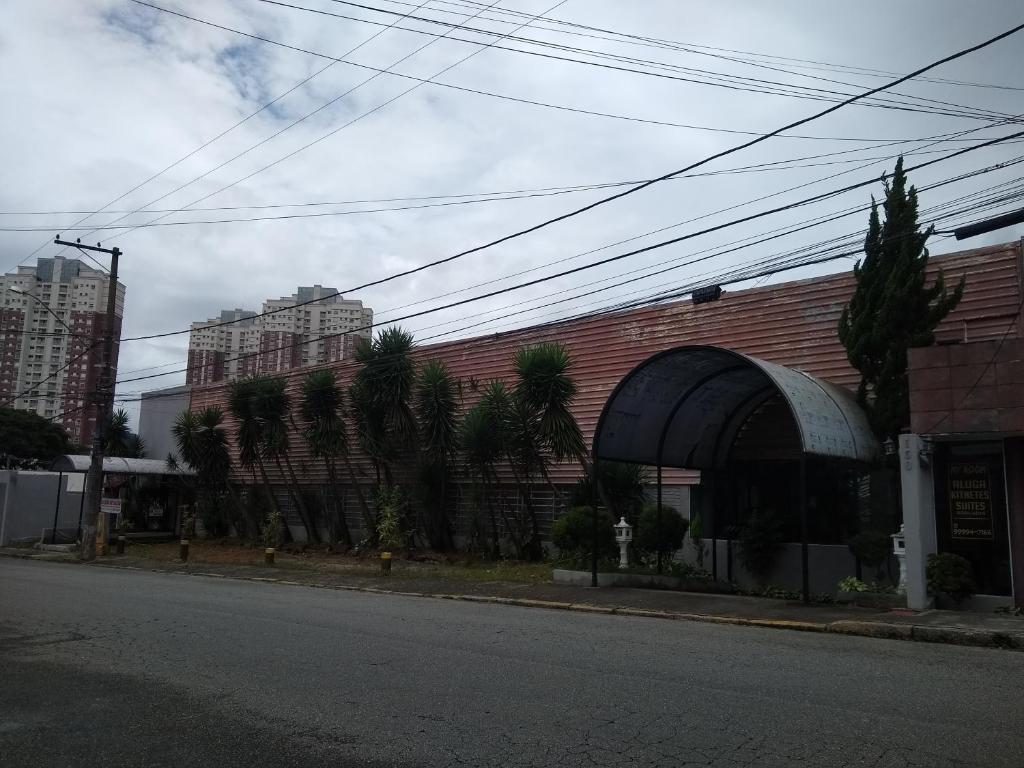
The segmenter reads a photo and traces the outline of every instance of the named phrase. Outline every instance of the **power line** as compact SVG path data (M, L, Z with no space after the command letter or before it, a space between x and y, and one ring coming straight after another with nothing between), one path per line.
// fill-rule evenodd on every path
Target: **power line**
M148 207L178 192L207 177L211 174L235 161L271 141L353 93L382 75L392 68L414 56L442 39L443 35L433 39L392 63L387 69L377 72L311 111L294 120L285 126L226 160L147 203L143 207ZM196 202L206 199L223 190L223 189L194 201L183 207L187 208ZM395 27L400 19L396 19L394 23L385 27L379 34ZM127 218L127 215L123 215L109 223L112 224ZM131 231L142 225L121 227ZM154 222L167 217L165 215L153 220ZM97 231L101 228L94 228L89 234ZM102 228L107 229L115 228L108 225ZM344 57L338 61L345 61ZM501 0L495 0L495 4ZM265 168L257 172L262 172Z
M71 226L78 226L115 203L155 180L243 125L341 61L387 31L387 29L380 30L349 50L340 57L332 60L324 66L231 126L178 159L150 176L121 195L113 199L96 211L84 212L88 214ZM21 264L29 260L51 242L48 238L18 264ZM423 0L416 10L426 5L432 0Z
M335 296L382 284L441 265L537 231L551 225L568 219L704 165L714 160L752 146L788 129L804 124L839 109L843 105L835 105L817 114L791 123L763 136L714 154L676 171L670 172L584 206L491 241L440 259L351 288L308 301L256 314L254 317L264 317L310 304ZM918 70L927 71L941 63L965 55L1022 29L1024 25L1019 26L977 46L972 47ZM994 139L954 153L941 160L996 143L1019 137L1023 132ZM191 328L182 330L126 339L124 341L166 337L190 332ZM204 326L210 328L223 327L240 321L232 320ZM872 181L852 187L862 186ZM925 163L917 168L931 164Z
M440 70L425 80L417 83L395 96L360 114L316 139L232 182L194 200L184 206L181 210L208 199L269 169L397 101L428 82L454 69L466 61L489 49L494 43L488 43ZM386 69L378 72L321 107L287 126L268 138L245 150L240 154L178 188L182 189L197 180L204 177L280 134L332 103L354 91L382 74L389 73L391 69L439 40L444 39L444 34L431 40L393 63ZM122 235L126 235L143 225L125 226L127 231ZM160 216L148 223L153 224L170 215L169 213ZM559 0L551 8L557 8L568 0ZM516 29L527 26L529 22L525 22ZM497 4L501 0L495 0L493 4Z
M784 190L749 201L660 228L580 253L540 266L525 270L442 294L431 299L425 299L377 313L375 317L378 322L374 325L380 325L379 319L381 314L386 314L472 290L543 269L546 266L551 266L569 261L655 234L735 208L772 197L840 175L851 172L857 168ZM722 246L717 246L694 252L691 256L742 243L749 245L757 244L775 238L771 236L779 232L789 234L838 219L855 212L864 210L863 206L859 205L819 217L808 224L799 226L789 225L745 237ZM1024 161L1024 155L1019 158L955 176L947 180L923 187L920 191L925 191L993 171L1003 169ZM122 371L122 375L164 368L180 364L176 362ZM595 284L626 275L635 274L651 267L643 267L596 281L590 284ZM963 201L979 193L974 193L947 202L945 205ZM686 256L665 263L670 264L685 260ZM671 267L652 274L659 274L678 267ZM719 256L729 252L720 250L714 255ZM556 295L565 291L559 291L552 295ZM818 247L823 244L809 247Z
M874 163L845 170L751 199L651 230L579 253L552 261L547 264L525 269L500 277L478 283L468 287L454 290L429 299L419 300L394 308L382 311L377 315L406 308L489 285L543 269L547 266L551 266L571 261L614 247L638 240L648 236L667 231L756 203L842 176L865 168ZM964 136L984 128L974 128L955 133L929 137L925 141L940 139L944 142L947 136ZM934 140L929 146L940 142Z
M493 196L525 195L538 193L583 191L642 183L643 178L623 181L582 183L560 186L446 194L397 196L377 198L359 198L336 201L306 201L294 203L282 203L224 206L191 207L188 212L233 211L391 203L396 202L411 202L473 198L489 199ZM904 144L942 139L943 143L962 142L974 142L976 138L962 138L965 134L1004 124L1008 121L1001 121L979 128L915 138L899 139L864 139L866 146L781 160L736 167L674 178L693 178L759 170L766 166L780 167L785 164L848 154ZM27 216L96 214L102 212L113 214L128 213L170 213L181 212L181 208L90 210L38 210L0 211L0 216L23 215ZM808 166L785 166L784 169Z
M546 192L539 192L411 205L354 210L266 215L212 219L169 221L153 221L134 225L132 229L179 226L213 225L361 215L394 212L400 212L557 196L639 184L644 180L630 180L583 186L572 187ZM813 163L798 163L794 160L775 161L744 167L676 176L672 180L733 174L800 169L889 159L891 154L870 158L856 158ZM0 226L0 231L17 232L52 231L63 229L60 224L52 225ZM95 226L90 232L125 229L125 225L106 224ZM234 207L227 210L298 207L284 205L270 206ZM904 156L913 156L921 154L936 154L945 150L905 151ZM344 203L305 203L302 207L340 205ZM827 157L862 150L848 150L811 157ZM186 212L179 209L165 209L166 213ZM160 212L139 210L128 213L149 213Z
M389 322L399 322L489 298L563 277L688 240L695 237L805 205L878 182L876 178L864 181L830 192L825 193L727 222L645 246L591 263L546 276L428 309L418 311L395 319ZM332 338L350 335L359 331L372 329L372 324L342 332L322 335L317 338L250 353L246 353L229 358L225 358L224 362L234 361L282 350L289 349ZM962 154L976 148L970 148L908 168L908 172L932 165ZM191 366L169 373L125 379L117 383L125 383L183 372L204 367L200 366ZM122 341L156 338L177 334L168 333L126 339ZM1024 133L1022 132L1004 138L1013 138ZM205 327L217 327L217 323Z
M733 270L710 280L693 281L684 287L678 286L669 292L664 292L635 301L619 303L594 311L577 314L551 321L502 332L478 336L463 341L463 345L490 343L505 333L522 333L534 332L609 314L614 314L638 307L649 306L680 298L691 293L695 288L708 284L727 285L773 275L793 269L855 256L860 250L843 253L827 253L804 258L780 261L769 258L753 265L770 265L760 271ZM307 375L312 369L323 366L310 366L275 373L277 378L289 379ZM121 398L117 402L136 402L142 400L141 394L146 394L149 399L175 396L179 393L144 393L140 391L135 398ZM475 326L462 328L426 337L421 342L455 334ZM216 384L230 384L227 380Z
M686 67L660 62L623 56L528 38L518 37L509 33L505 38L518 42L633 64L638 64L692 73L713 79L704 80L619 66L501 45L493 45L495 49L628 73L748 92L786 96L814 100L831 100L830 97L844 97L852 94L830 89L818 88ZM942 110L934 107L909 105L904 102L886 98L862 102L862 106L889 108L958 117L989 119L1007 115L937 100L898 93L906 98L954 107L958 111ZM275 0L257 0L263 3L325 16L375 25L383 23L367 19ZM419 16L409 15L404 18L484 35L500 35L496 31ZM345 0L332 0L332 2L391 15L399 13ZM434 35L435 33L413 27L396 27L402 30L425 35ZM480 45L478 41L450 36L452 40ZM859 87L854 84L832 80L831 82L853 87Z
M545 16L543 20L567 29L561 29L534 24L535 29L604 40L610 42L701 55L713 55L705 51L720 52L787 62L791 65L814 70L839 71L867 77L896 77L902 73L877 69L718 47L626 33ZM974 82L944 78L921 77L916 79L921 82L1016 91L1024 90L1022 87ZM477 7L482 4L478 2L454 2L450 0L438 0L433 5L435 10L442 13L457 14L437 6L443 5L458 7ZM493 8L491 13L509 16L524 15L521 11L503 8ZM484 15L481 19L507 24L512 22ZM574 31L579 29L597 32L613 37L600 36ZM393 4L407 6L412 4L399 0L386 0ZM759 62L739 59L745 63L757 64Z
M513 96L475 88L437 81L397 72L387 72L390 76L429 84L448 89L506 101L572 113L638 123L718 133L751 136L764 136L761 132L643 118L575 107ZM321 52L289 44L158 6L143 0L129 0L134 3L193 22L303 54L335 61L342 60ZM789 134L778 138L829 141L865 142L876 141L882 142L890 140L858 137L831 137ZM380 68L354 62L343 62L351 66L375 72L385 72Z

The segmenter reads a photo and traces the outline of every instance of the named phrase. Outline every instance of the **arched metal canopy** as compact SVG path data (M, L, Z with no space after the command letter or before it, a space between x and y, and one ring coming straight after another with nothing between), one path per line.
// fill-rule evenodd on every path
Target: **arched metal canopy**
M102 470L104 474L149 475L181 475L190 476L195 474L189 467L181 466L175 469L171 469L165 460L112 457L107 456L103 460ZM92 458L87 455L68 455L60 455L51 462L50 470L69 473L78 472L88 472Z
M770 398L780 395L787 404L797 426L804 454L870 462L878 457L878 447L865 415L848 391L799 371L716 346L687 346L667 350L650 357L625 376L609 397L600 416L594 440L594 458L668 467L710 469L724 466L733 442L751 415Z

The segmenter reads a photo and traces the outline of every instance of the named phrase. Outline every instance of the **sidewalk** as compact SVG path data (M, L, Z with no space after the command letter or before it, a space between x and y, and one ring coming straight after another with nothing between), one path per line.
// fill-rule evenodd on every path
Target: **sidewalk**
M836 605L805 606L801 603L774 599L633 588L588 588L549 583L537 584L443 579L426 576L386 578L362 573L329 572L290 567L168 562L127 555L101 558L92 567L114 567L201 576L250 580L312 587L459 600L640 617L708 622L893 639L1024 650L1024 616L943 611L897 612ZM78 564L76 555L5 547L0 556Z

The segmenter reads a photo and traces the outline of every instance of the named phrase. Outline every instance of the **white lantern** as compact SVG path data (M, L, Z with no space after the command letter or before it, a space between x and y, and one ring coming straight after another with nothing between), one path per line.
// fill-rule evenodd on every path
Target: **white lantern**
M891 535L893 543L893 554L897 557L899 565L899 582L897 588L898 594L906 594L906 588L907 571L906 564L906 545L904 527L901 523L899 531Z
M624 517L620 517L619 523L614 525L615 537L620 549L620 557L619 568L626 568L628 565L628 559L627 552L628 544L632 541L633 531L633 527L626 521Z

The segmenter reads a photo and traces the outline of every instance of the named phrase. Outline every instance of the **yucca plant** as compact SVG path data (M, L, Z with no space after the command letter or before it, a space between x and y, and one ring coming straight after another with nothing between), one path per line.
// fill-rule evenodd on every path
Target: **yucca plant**
M447 493L450 461L457 448L458 427L456 414L457 408L457 385L443 362L431 360L420 369L415 386L415 413L418 422L421 466L421 476L429 502L427 534L432 548L441 551L449 551L455 548L447 510Z
M345 416L344 392L337 384L334 374L331 370L322 369L309 373L303 381L300 411L306 426L303 434L312 455L323 460L339 512L336 517L337 532L345 544L352 545L352 539L342 509L342 492L338 481L335 463L338 458L342 459L358 498L365 527L369 530L373 527L373 517L351 460L347 422Z

